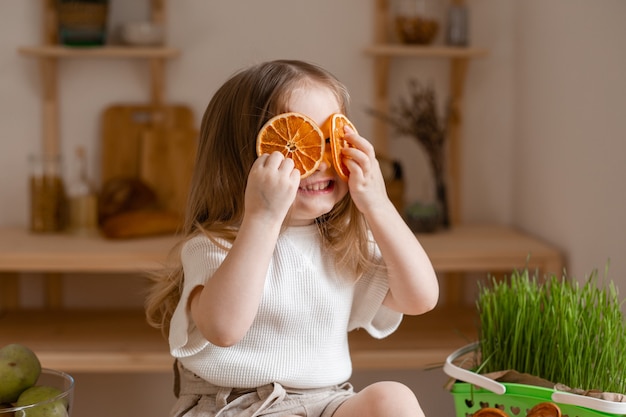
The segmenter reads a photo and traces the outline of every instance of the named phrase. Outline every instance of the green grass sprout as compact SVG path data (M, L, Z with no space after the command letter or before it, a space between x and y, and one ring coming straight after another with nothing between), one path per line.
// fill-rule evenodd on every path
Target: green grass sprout
M479 316L479 331L483 373L505 370L512 370L537 376L555 383L561 383L573 388L626 394L626 379L623 375L626 365L626 327L616 287L613 282L603 285L595 269L582 285L566 277L549 276L539 279L537 270L532 275L527 269L514 271L511 276L500 279L492 277L485 283L479 283L477 305Z

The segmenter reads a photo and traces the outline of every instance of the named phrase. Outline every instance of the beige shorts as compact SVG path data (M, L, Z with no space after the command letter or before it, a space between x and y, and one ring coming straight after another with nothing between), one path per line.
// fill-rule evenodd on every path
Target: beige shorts
M349 383L330 387L315 389L293 389L274 383L251 389L238 389L214 386L186 369L179 364L177 379L179 379L178 398L170 416L178 417L281 417L293 415L311 417L331 417L342 403L355 394L352 387Z

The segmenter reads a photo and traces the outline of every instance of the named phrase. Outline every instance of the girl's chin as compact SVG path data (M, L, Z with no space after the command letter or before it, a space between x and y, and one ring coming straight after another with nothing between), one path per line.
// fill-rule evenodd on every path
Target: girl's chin
M317 218L331 211L336 203L335 198L326 202L315 201L315 202L297 201L293 208L292 215L294 220L305 223L306 221L313 222Z

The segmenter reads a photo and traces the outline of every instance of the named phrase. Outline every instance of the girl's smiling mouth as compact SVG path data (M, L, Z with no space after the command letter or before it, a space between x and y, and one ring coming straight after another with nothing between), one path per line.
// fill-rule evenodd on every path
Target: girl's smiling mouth
M326 180L324 181L317 181L317 182L301 184L299 188L299 192L326 192L334 190L334 180Z

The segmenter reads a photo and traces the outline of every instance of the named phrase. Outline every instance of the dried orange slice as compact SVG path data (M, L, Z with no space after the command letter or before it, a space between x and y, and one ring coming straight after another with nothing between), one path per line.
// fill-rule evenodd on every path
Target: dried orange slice
M294 112L288 112L276 116L267 121L260 131L257 137L256 147L257 155L268 154L277 151L282 153L285 157L293 159L295 166L301 172L301 179L311 175L318 167L324 156L325 138L317 124L310 118L302 114Z
M355 127L344 114L334 113L325 124L323 130L328 131L328 135L330 138L330 142L333 166L339 177L344 181L348 181L349 171L342 160L341 150L348 146L347 142L343 139L345 135L344 127L349 126L356 134L357 132Z

